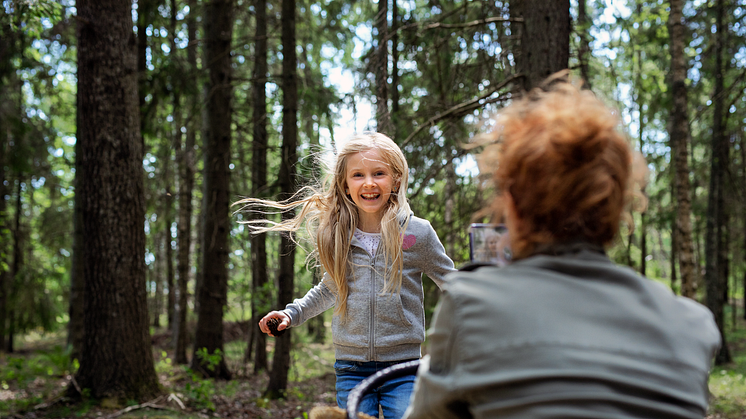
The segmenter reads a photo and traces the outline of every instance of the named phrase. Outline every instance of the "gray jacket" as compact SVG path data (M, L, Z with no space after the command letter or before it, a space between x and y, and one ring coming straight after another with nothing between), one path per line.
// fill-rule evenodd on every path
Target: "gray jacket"
M531 418L536 419L559 418L703 418L707 408L707 380L712 357L721 342L711 311L690 299L675 296L667 287L638 275L631 269L614 265L601 250L590 245L577 245L563 250L560 255L535 255L502 268L489 267L452 275L446 283L430 331L426 355L421 364L412 401L406 418Z
M387 362L417 358L421 357L421 345L425 338L424 298L421 274L426 273L440 288L446 275L455 271L452 260L448 257L436 233L428 221L411 216L403 240L403 263L402 284L400 294L383 293L385 266L381 246L374 257L370 255L353 236L350 256L353 269L348 269L348 292L346 317L333 315L332 330L336 359L362 362L371 361ZM331 278L325 274L321 282L307 292L305 296L287 305L284 311L291 319L291 326L297 326L335 305L336 287Z

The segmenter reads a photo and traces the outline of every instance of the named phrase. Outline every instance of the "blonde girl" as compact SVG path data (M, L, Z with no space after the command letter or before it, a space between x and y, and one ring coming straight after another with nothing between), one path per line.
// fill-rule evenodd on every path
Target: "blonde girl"
M298 325L334 306L332 329L336 360L335 364L337 399L339 407L346 408L348 392L359 382L378 371L394 364L420 358L425 334L422 276L425 272L440 288L446 274L456 270L429 222L413 215L406 198L409 169L402 151L391 139L380 133L365 133L353 137L346 142L337 155L330 178L318 189L307 187L299 192L306 195L300 199L281 202L247 199L240 202L251 208L265 206L281 210L300 209L296 218L279 223L262 220L249 223L255 233L272 231L295 232L305 226L312 241L316 258L324 269L324 276L320 283L281 310L268 313L259 323L262 332L272 335L267 323L271 319L277 319L279 331ZM380 406L386 419L399 419L406 410L415 379L413 375L389 381L362 400L359 410L377 418Z

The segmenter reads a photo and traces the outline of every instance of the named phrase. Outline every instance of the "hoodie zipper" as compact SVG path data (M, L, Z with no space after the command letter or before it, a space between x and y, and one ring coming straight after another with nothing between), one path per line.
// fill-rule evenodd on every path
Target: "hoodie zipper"
M376 256L378 252L377 248L376 255L372 255L370 267L371 271L370 297L370 320L369 353L369 360L374 361L375 359L375 334L376 300Z

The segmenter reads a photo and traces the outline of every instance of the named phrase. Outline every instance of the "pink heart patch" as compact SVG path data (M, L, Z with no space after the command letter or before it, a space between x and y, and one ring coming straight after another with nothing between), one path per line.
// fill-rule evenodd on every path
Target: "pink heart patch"
M403 238L402 246L403 250L406 250L412 247L416 242L416 237L413 235L404 235Z

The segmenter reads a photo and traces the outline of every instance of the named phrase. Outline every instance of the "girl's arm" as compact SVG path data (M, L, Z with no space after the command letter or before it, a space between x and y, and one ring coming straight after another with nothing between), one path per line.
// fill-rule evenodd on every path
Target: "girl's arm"
M424 251L428 253L421 256L421 263L424 265L422 271L430 277L441 290L445 280L445 276L452 272L456 271L454 264L450 257L446 254L445 249L440 240L437 234L430 224L428 223L426 242L428 245Z
M309 319L314 317L334 306L336 299L336 288L334 282L328 274L324 273L322 281L307 292L304 297L295 300L291 303L287 305L285 309L279 312L290 318L290 326L294 327L302 324Z

